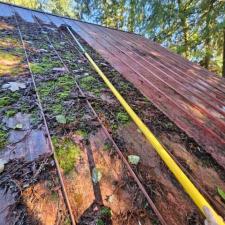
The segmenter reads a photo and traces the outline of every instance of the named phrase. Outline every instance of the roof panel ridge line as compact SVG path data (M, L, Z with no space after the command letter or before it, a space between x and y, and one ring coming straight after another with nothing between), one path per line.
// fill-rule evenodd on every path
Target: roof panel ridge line
M210 102L206 101L203 97L199 96L198 95L198 94L190 92L187 87L183 84L182 85L181 81L177 81L174 77L167 75L165 71L161 70L162 69L155 66L155 65L147 60L142 56L138 54L134 51L132 51L134 54L141 58L150 65L154 67L155 69L160 71L168 77L178 83L188 92L192 95L192 94L196 96L197 99L198 97L202 101L209 105L216 110L221 114L225 117L225 111L221 110L218 106L214 105ZM96 28L103 32L108 36L110 35L110 38L114 40L114 42L118 42L119 43L112 35L104 31L104 29ZM138 62L142 67L151 72L144 64ZM194 87L195 89L199 89L198 88L194 86L190 83L190 85ZM212 98L216 101L218 100L214 97L209 96ZM125 46L123 47L131 50L133 50ZM225 106L225 104L221 102L221 105L224 106ZM156 61L158 64L157 60L156 60L152 58L152 60ZM119 48L118 49L123 52L125 52ZM181 76L182 80L184 80L186 79L183 79ZM136 61L138 60L132 59ZM162 65L164 64L158 63ZM172 70L171 71L174 73ZM208 93L207 91L206 93ZM195 104L194 102L193 104Z
M218 126L220 126L221 123L224 128L225 128L225 122L221 121L217 118L213 116L208 112L206 110L197 108L195 104L194 103L190 103L194 106L192 107L199 109L197 110L203 114L205 114L200 111L202 110L203 112L206 111L206 114L213 119L217 121ZM144 76L130 65L120 58L120 62L121 61L125 64L132 70L148 83L150 83L150 81ZM177 96L181 96L181 97L186 99L187 102L192 102L189 99L179 93L176 89L172 88L164 81L160 78L153 74L156 79L161 80L159 81L165 84L165 85L169 87L179 95ZM180 108L180 105L174 101L169 97L167 96L169 98ZM214 129L216 132L217 134L218 130L217 127L214 128ZM221 138L222 141L220 142L225 143L225 139ZM90 35L84 28L83 31ZM218 135L218 138L220 138L221 133L216 135ZM112 51L105 47L103 48L105 48L110 52ZM104 46L101 41L100 45L102 45ZM99 42L97 39L94 41ZM78 26L80 27L81 26L77 24L77 26ZM225 135L225 133L222 133L223 134ZM184 108L183 105L182 108ZM114 54L113 52L112 54Z

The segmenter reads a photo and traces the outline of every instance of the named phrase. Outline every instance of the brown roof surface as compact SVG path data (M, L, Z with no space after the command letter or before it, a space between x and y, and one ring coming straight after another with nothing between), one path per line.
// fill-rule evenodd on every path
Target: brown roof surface
M32 13L45 22L52 22L59 26L66 23L72 27L77 33L105 59L128 80L134 84L152 103L166 115L216 159L219 164L225 168L225 79L218 78L216 75L176 54L172 53L158 44L151 41L138 35L107 28L92 24L77 21L35 11ZM23 18L31 22L33 19L31 14L31 10L14 7L16 11ZM1 10L0 15L10 15L9 5L1 4Z

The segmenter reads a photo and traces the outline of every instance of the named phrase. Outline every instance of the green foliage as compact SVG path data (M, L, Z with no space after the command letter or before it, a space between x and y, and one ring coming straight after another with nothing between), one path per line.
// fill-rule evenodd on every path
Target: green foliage
M75 145L69 138L61 138L53 137L52 139L56 152L57 158L59 162L60 167L62 168L65 174L67 174L74 168L75 164L78 159L80 155L80 150L79 146Z
M53 81L47 81L49 82L44 82L38 87L38 91L41 97L43 98L47 97L53 93L55 89L55 82Z
M51 110L55 116L56 115L57 115L63 112L63 106L59 103L53 103L51 106L50 112Z

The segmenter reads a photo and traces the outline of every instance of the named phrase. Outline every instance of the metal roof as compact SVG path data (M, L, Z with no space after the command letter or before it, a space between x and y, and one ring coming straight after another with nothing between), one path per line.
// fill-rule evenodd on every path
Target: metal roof
M214 157L219 164L225 168L225 79L219 77L196 64L191 62L176 54L169 51L158 44L138 35L104 27L50 14L40 12L33 10L33 14L46 23L53 23L57 26L67 23L92 47L118 71L148 98L151 102L174 122L179 127L184 131L206 150L210 154ZM24 19L30 22L34 22L30 9L26 9L22 7L13 6L16 12ZM0 3L0 16L10 16L12 12L8 4Z

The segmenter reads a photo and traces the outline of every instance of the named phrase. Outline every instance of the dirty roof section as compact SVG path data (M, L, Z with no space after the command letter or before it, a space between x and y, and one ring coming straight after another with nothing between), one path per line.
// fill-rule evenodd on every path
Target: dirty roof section
M32 14L45 23L53 23L57 26L64 24L71 26L75 32L79 35L95 50L139 90L159 109L191 137L205 149L208 153L212 155L221 166L225 167L225 79L220 78L203 68L162 47L158 44L138 35L107 28L101 26L74 20L19 7L13 6L14 11L18 14L25 20L29 22L34 22ZM0 3L0 16L8 16L12 15L12 11L7 4Z

